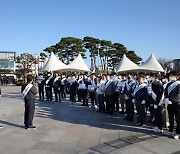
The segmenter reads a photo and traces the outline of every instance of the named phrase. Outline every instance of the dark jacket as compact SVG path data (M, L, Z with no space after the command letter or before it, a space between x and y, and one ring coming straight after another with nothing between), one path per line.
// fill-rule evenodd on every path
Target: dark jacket
M54 79L53 76L46 85L46 81L47 81L49 77L48 75L45 79L45 87L48 87L52 88L53 87L53 83Z
M57 81L53 82L53 88L56 89L60 90L61 84L61 80L59 78Z
M142 100L146 101L148 94L147 87L145 83L141 84L137 84L135 89L134 92L135 90L134 98L135 100L140 101L144 101ZM137 89L138 87L142 86L140 87L143 87L138 90Z
M77 81L76 81L72 83L70 83L70 92L69 90L70 94L76 94L77 93L78 85Z
M38 92L36 87L34 86L32 86L32 87L27 94L24 99L27 100L34 100L35 98L35 96ZM29 83L24 83L26 84L23 84L21 88L21 92L23 92L23 91L28 84Z
M109 96L114 95L116 88L116 86L114 82L112 80L111 82L106 88L106 86L105 84L106 89L105 87L105 96ZM107 85L107 82L106 83Z
M164 92L164 90L163 86L161 82L156 82L158 83L154 82L152 84L152 93L153 91L156 95L156 99L154 100L152 95L152 102L156 105L158 105L160 103L162 96Z
M136 84L137 83L133 80L130 80L126 81L124 89L124 93L129 97L132 98L133 96L132 95L134 91Z
M169 98L170 101L174 103L180 103L180 81L175 81L179 84L168 94L168 87L175 82L171 82L167 84L165 91L165 98Z

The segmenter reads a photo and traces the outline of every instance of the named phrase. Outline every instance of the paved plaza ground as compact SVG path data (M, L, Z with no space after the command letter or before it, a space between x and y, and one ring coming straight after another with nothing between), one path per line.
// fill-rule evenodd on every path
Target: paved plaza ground
M123 120L123 115L116 113L112 116L95 112L95 109L86 107L81 107L80 104L75 105L71 105L69 101L62 101L62 103L48 102L47 101L41 102L36 101L36 111L33 124L37 126L37 130L25 130L23 125L24 109L24 104L20 94L20 87L14 86L8 86L6 87L2 87L2 96L0 99L0 123L3 127L0 131L0 153L3 154L71 154L75 153L84 154L99 154L103 153L120 154L163 154L180 153L180 140L176 140L163 136L158 136L152 133L151 128L147 129L136 127L134 122L129 123Z

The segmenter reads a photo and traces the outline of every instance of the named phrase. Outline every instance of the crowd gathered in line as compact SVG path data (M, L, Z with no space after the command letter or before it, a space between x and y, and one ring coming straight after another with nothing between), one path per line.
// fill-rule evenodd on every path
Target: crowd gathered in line
M82 106L89 106L88 101L90 97L91 107L97 108L96 112L100 112L113 115L115 111L126 115L124 119L130 122L135 120L134 114L136 108L137 114L137 126L142 127L146 127L146 123L147 111L148 110L150 114L150 121L153 123L154 127L153 131L157 133L163 133L163 118L162 113L164 102L167 104L167 109L169 120L169 130L167 134L172 136L176 139L180 139L180 75L176 72L172 72L167 75L162 76L157 73L146 74L142 72L137 74L130 74L132 73L118 75L117 73L97 75L97 76L93 73L88 76L86 73L78 75L74 74L68 77L55 73L48 72L46 77L40 76L37 78L39 94L39 100L45 100L44 88L46 95L46 101L53 101L53 97L52 93L54 92L55 98L54 102L61 102L62 99L66 99L66 93L70 93L70 100L72 104L76 104L76 102L82 102ZM177 125L176 130L174 133L174 120L176 120Z

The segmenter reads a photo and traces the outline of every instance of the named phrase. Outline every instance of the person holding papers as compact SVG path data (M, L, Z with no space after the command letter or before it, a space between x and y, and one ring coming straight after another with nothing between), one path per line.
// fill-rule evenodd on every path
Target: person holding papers
M114 82L110 79L110 75L108 74L107 73L106 80L107 80L105 84L105 94L106 108L107 113L111 114L112 115L114 114L115 108L113 107L115 107L114 103L115 105L114 96L116 88L116 86Z
M96 99L96 95L97 81L96 77L94 73L92 73L91 75L91 79L90 77L89 84L91 85L88 85L88 89L90 96L91 100L91 104L93 108L95 103L97 105Z
M61 88L60 86L61 99L66 99L66 95L67 85L68 82L66 77L67 76L63 75L61 77Z
M148 95L147 86L145 82L144 84L144 79L145 77L143 73L141 75L141 72L138 76L138 82L135 88L133 93L134 99L133 98L132 102L135 103L138 116L138 118L137 125L141 127L146 127L146 100Z
M168 109L169 121L170 124L169 129L169 135L173 135L174 123L174 117L175 117L177 125L176 130L176 134L174 136L175 139L180 139L180 81L178 80L179 76L179 74L175 72L171 72L169 78L170 82L167 85L165 91L165 100L168 105Z
M86 74L84 74L83 77L79 82L79 89L81 92L81 96L83 100L83 102L82 106L88 106L88 88L89 82Z
M45 89L46 93L47 101L52 101L52 94L53 82L54 78L53 80L53 74L50 72L48 72L48 75L45 79Z
M25 104L25 110L24 114L25 112L24 119L25 129L34 128L36 128L36 126L33 126L33 120L35 109L35 104L34 99L35 101L35 96L38 92L36 87L32 85L33 79L31 75L28 75L27 78L27 83L26 83L22 85L21 90Z
M61 82L61 81L60 77L58 73L55 73L55 76L53 82L53 86L55 97L55 102L59 102L57 101L61 102L60 92Z
M122 81L119 82L117 86L119 90L120 94L120 99L121 109L120 113L124 114L125 112L125 103L126 99L125 101L125 95L124 90L126 82L126 76L124 73L122 76Z
M117 75L118 74L114 72L112 75L113 75L111 79L115 84L116 85L116 89L114 95L114 100L115 104L114 102L115 107L114 105L115 111L115 112L119 112L119 92L118 85L120 81L120 79L118 79Z
M99 110L97 110L97 112L101 112L104 113L105 111L104 95L105 87L105 83L102 79L101 76L97 76L97 89L96 90L98 103L99 105Z

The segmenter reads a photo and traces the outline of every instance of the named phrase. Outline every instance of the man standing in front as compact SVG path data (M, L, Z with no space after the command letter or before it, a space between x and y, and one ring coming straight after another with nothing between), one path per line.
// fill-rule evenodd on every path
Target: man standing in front
M36 87L32 85L33 79L31 75L28 75L27 78L27 83L26 83L23 85L22 86L21 91L23 95L23 97L25 104L25 112L24 119L25 129L34 128L36 128L36 126L33 126L33 120L35 109L35 104L34 99L35 101L35 96L38 92Z

